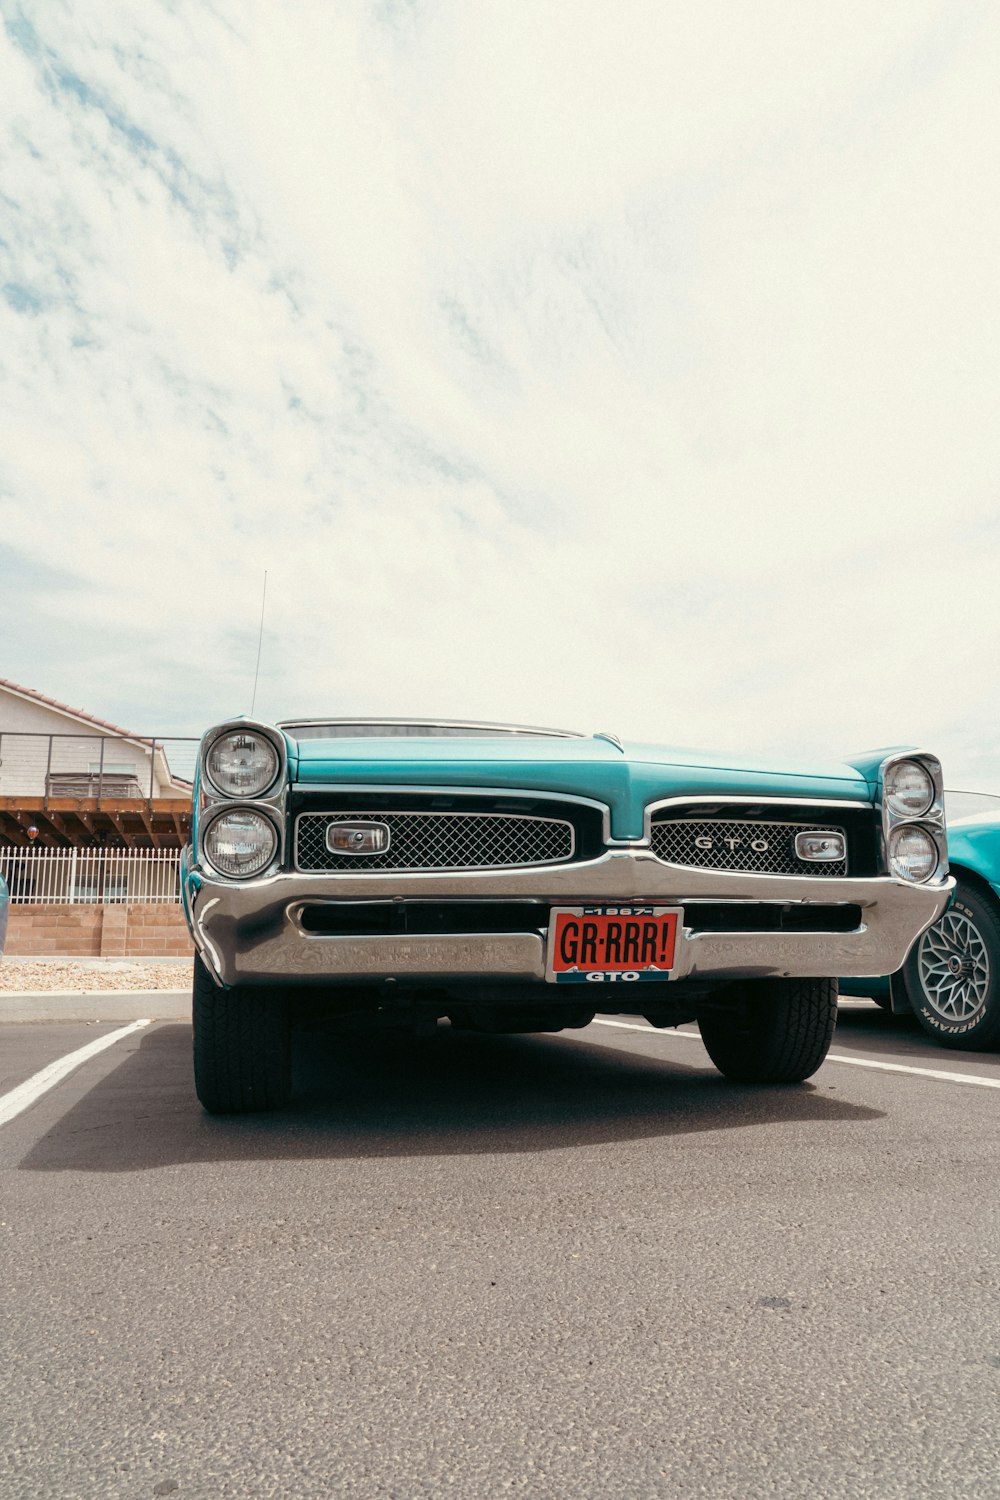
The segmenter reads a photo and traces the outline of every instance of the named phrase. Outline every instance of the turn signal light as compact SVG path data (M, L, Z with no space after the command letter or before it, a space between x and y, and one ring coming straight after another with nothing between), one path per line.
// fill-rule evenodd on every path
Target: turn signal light
M844 861L846 857L846 841L844 835L838 832L804 832L797 834L795 841L795 854L800 860L818 862Z
M353 821L328 824L326 837L327 849L334 853L362 856L380 855L389 849L391 835L388 825L378 822L357 822Z

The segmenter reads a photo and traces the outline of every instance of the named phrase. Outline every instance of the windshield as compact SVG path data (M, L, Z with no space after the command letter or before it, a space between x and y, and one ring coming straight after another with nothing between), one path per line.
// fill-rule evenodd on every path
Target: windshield
M968 817L979 816L1000 815L1000 795L978 792L945 790L946 819L950 824Z

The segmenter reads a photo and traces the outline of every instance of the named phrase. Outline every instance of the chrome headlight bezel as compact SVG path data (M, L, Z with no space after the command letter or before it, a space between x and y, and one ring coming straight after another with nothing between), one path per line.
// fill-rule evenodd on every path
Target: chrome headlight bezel
M890 872L898 878L914 884L925 884L934 877L940 862L939 852L933 834L925 827L918 823L896 824L890 833L887 848ZM923 874L908 873L903 865L904 856L900 852L900 847L906 839L916 839L923 840L928 860Z
M289 789L289 747L285 735L272 725L243 717L221 721L208 729L201 739L194 800L196 843L196 858L213 877L220 874L229 879L209 857L206 846L206 832L216 817L239 806L250 808L268 818L277 830L278 846L272 864L283 866L286 855ZM222 739L240 735L252 735L266 741L276 755L277 765L263 792L227 792L209 772L209 756ZM250 876L233 876L235 880Z
M933 806L935 795L934 779L926 765L917 759L905 757L891 763L885 772L884 793L886 805L894 817L917 820L924 816ZM899 786L907 776L922 783L922 791L910 801L905 800L907 794L899 791Z
M226 879L247 880L257 877L274 867L279 857L281 843L279 831L273 819L259 807L234 805L227 805L216 810L206 824L201 837L202 854L205 861L215 873ZM228 820L240 818L256 821L265 832L267 841L262 844L262 856L251 865L241 869L227 869L222 861L212 853L212 833Z
M933 754L920 750L900 752L886 758L880 766L878 792L881 814L881 840L883 867L892 877L913 885L943 882L948 876L948 862L943 783L940 761ZM920 830L934 848L937 858L924 875L913 877L897 867L895 850L907 828ZM908 776L919 781L921 772L929 788L929 794L914 801L909 809L894 795L894 782Z
M219 797L241 801L265 796L276 785L283 768L283 749L274 736L257 725L246 724L225 726L205 739L202 755L204 777L213 794ZM230 742L234 749L244 748L238 742L252 739L267 751L265 761L256 780L227 786L217 767L213 769L212 758L224 743Z

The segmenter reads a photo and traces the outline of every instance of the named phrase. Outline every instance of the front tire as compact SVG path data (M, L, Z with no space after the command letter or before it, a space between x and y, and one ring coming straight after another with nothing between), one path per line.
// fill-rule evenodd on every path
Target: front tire
M827 1056L837 1017L837 981L833 979L775 979L746 981L732 987L730 1008L707 1013L697 1021L704 1045L716 1067L729 1081L756 1084L784 1084L801 1082L817 1071Z
M291 1024L286 996L269 988L240 986L224 990L217 988L199 956L195 955L193 983L193 1032L195 1089L200 1102L210 1114L225 1114L272 1110L286 1106L291 1095Z
M991 1050L1000 1046L1000 916L992 904L971 883L959 878L951 908L915 943L902 969L903 981L912 1010L923 1029L943 1045L962 1050Z

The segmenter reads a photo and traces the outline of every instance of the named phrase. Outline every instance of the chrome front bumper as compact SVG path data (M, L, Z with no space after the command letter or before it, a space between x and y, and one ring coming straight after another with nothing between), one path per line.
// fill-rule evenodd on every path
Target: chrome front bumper
M544 980L546 968L545 908L540 908L540 932L328 937L304 930L303 908L346 901L536 900L559 906L620 902L646 902L694 909L698 901L811 905L852 904L862 908L860 925L848 932L701 932L685 926L679 937L671 979L785 976L820 977L885 975L898 969L914 940L945 911L955 882L916 887L889 877L859 879L737 874L667 865L639 847L613 850L588 863L482 872L381 873L364 875L280 873L245 882L223 880L197 867L187 876L186 907L194 941L209 971L220 984L358 982L400 978L444 982L477 979Z

